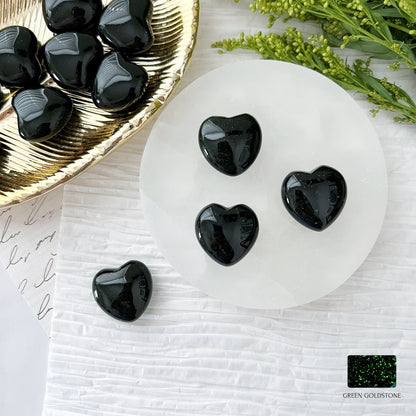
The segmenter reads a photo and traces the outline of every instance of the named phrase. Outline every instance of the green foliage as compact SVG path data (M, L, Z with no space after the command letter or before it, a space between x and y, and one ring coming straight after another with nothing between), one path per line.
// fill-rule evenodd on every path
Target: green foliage
M416 70L416 58L412 49L415 45L416 4L414 0L323 0L253 0L251 4L251 10L270 16L270 27L277 18L291 19L295 18L302 21L311 20L320 24L327 35L331 45L343 48L347 47L371 54L375 58L396 60L397 64L393 65L394 69L403 64Z
M351 66L336 54L331 47L326 36L312 35L305 40L300 32L293 28L289 28L281 35L274 33L266 34L260 33L246 36L242 33L239 38L227 39L213 44L212 46L223 51L231 51L235 49L245 49L254 51L261 54L263 58L289 62L307 67L323 74L347 90L353 90L365 94L370 102L377 106L372 112L374 116L381 109L390 111L399 115L395 120L416 123L416 105L405 91L393 83L384 78L380 79L374 76L369 66L371 60L356 60Z

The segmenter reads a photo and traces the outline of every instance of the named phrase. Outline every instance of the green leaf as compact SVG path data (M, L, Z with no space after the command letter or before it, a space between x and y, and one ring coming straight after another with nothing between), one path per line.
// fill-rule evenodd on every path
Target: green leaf
M315 64L317 67L321 72L328 67L326 65L325 63L320 57L316 55L312 55L313 61L314 59Z
M414 65L416 66L416 58L411 46L408 45L408 44L401 42L396 42L394 43L399 43L402 50L407 56L409 61Z
M379 1L375 1L367 2L367 7L371 10L377 11L381 16L386 17L403 18L403 16L400 10L395 3L392 7L387 6L383 3L385 2L381 0Z
M360 33L355 26L349 24L344 22L342 22L342 25L343 27L349 34L354 35L359 35Z
M415 23L415 20L409 15L400 8L397 4L395 0L390 0L391 5L395 8L397 12L401 14L401 16L407 20L407 21L411 23Z
M356 50L369 54L372 58L388 60L400 59L400 57L394 52L379 43L369 40L361 40L357 41L348 42L347 46L348 48Z
M376 29L378 32L382 34L385 38L386 39L393 42L393 38L390 29L382 15L378 12L374 11L372 11L372 17L377 24Z
M328 41L329 46L334 47L340 47L343 43L344 42L333 35L324 31L324 35L325 37Z
M404 17L401 12L396 9L392 8L386 8L384 9L378 9L377 11L380 15L384 17L397 18L402 18Z
M379 80L365 72L361 71L358 69L356 69L355 72L358 78L362 80L370 90L372 90L379 94L382 97L388 101L395 101L395 97L394 96L391 92L387 90Z

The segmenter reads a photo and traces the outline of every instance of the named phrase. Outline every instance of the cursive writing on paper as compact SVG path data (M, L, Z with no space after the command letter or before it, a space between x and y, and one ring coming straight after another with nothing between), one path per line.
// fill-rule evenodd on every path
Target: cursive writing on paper
M37 284L37 283L34 284L35 288L38 288L42 286L42 284L46 283L50 280L55 277L56 274L53 272L54 260L52 256L48 261L45 268L43 275L42 281L41 282Z
M56 258L58 238L57 239L62 202L62 191L58 190L45 196L40 197L32 201L9 208L0 211L0 261L18 288L23 297L27 300L35 315L47 332L49 331L51 312L53 308L53 293L55 277Z
M23 294L28 282L28 279L24 278L19 284L18 286L18 290L19 290L21 294Z
M11 223L13 219L12 215L9 215L6 220L2 231L0 235L0 244L2 244L6 243L19 235L20 235L20 231L18 231L14 233L10 233L9 229Z
M42 301L38 312L37 315L38 320L41 320L45 318L50 311L52 311L53 308L48 306L50 306L51 297L50 293L47 293L44 297Z
M18 245L14 245L10 253L10 255L7 263L6 264L6 270L8 270L11 266L15 266L21 262L22 262L26 263L29 258L31 254L31 252L27 252L24 256L19 255L19 247Z

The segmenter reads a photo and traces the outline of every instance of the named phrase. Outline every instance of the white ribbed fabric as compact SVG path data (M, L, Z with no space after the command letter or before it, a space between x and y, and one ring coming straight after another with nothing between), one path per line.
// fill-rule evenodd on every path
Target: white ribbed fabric
M146 227L140 205L138 172L145 141L150 127L98 165L65 187L49 364L44 416L121 416L205 416L209 415L258 416L378 416L389 415L414 416L416 410L416 127L395 125L389 116L381 115L374 122L382 141L388 167L390 191L387 217L379 240L367 261L344 285L324 298L304 306L280 311L258 311L234 307L211 298L191 287L169 265L160 254ZM154 279L154 294L149 308L139 321L133 324L120 323L105 315L94 302L91 291L92 278L100 268L118 266L132 258L147 263ZM253 32L264 25L264 19L254 17L245 9L223 0L202 0L199 41L193 63L182 86L213 67L251 56L244 53L219 56L208 47L213 40L234 34L250 26ZM396 389L348 389L346 370L348 354L397 354L398 376ZM345 398L343 393L400 393L402 397L393 399ZM415 87L414 73L400 71L401 83L409 89Z

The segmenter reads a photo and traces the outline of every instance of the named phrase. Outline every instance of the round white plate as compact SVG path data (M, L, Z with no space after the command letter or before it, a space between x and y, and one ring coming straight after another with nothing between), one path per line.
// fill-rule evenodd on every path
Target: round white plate
M167 259L184 278L206 293L236 305L266 309L281 308L304 304L327 294L343 283L365 260L376 240L382 225L387 202L387 177L383 153L376 134L366 115L346 92L322 75L299 66L276 61L249 61L226 66L206 74L184 89L164 110L153 129L143 156L140 181L143 209L152 234ZM311 171L322 165L331 166L343 175L347 184L348 194L344 209L334 223L322 232L311 231L293 219L282 203L281 184L291 171ZM229 177L215 170L204 158L198 145L198 133L201 123L210 116L233 116L247 112L256 118L262 129L262 147L254 164L244 173L236 177ZM202 249L195 235L195 220L200 210L212 202L228 207L243 203L254 209L259 221L259 232L257 240L249 253L235 265L226 267L214 262Z

